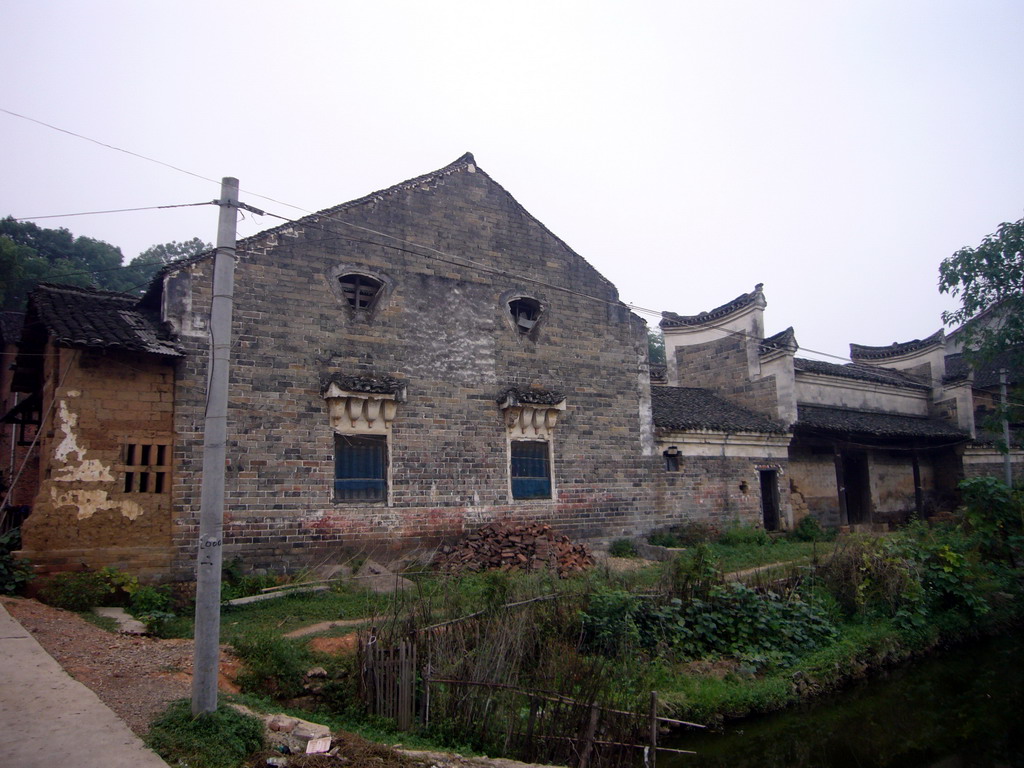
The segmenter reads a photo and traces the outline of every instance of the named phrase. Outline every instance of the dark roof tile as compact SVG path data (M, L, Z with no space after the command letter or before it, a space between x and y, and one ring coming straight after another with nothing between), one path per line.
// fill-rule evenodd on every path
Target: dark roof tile
M722 399L708 390L699 388L664 386L654 386L652 390L652 407L655 426L667 430L695 430L702 429L729 432L783 433L787 431L784 426L766 417Z
M795 432L825 433L831 435L915 439L969 440L969 435L947 422L926 417L866 411L827 406L798 405L798 419L793 428Z
M60 346L85 348L116 349L179 357L182 353L173 342L160 332L156 321L137 309L138 297L125 294L80 287L42 283L30 295L28 315L32 319L37 320Z
M839 364L801 358L795 358L794 367L797 372L801 372L832 376L900 387L920 389L930 389L930 386L919 378L897 370L883 367L852 364Z

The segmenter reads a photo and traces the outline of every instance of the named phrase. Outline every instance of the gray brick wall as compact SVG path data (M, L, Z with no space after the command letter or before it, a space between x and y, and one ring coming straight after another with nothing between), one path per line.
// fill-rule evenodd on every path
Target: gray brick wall
M411 246L324 219L246 242L236 268L226 501L226 558L240 554L248 567L304 566L338 551L424 544L501 517L541 519L577 537L600 537L608 531L641 526L654 512L654 495L649 478L651 457L641 457L637 369L647 342L641 322L619 303L613 286L536 221L483 172L463 169L414 189L400 189L338 214L340 219L417 243ZM334 441L319 383L329 373L396 377L407 385L407 400L399 406L391 432L392 506L332 502ZM175 507L178 574L187 576L197 529L207 337L195 329L209 306L211 262L204 260L191 268L191 315L183 311L183 339L189 355L178 371ZM561 390L568 401L554 434L554 473L557 501L515 502L509 496L507 436L496 398L508 386ZM339 266L382 275L391 292L370 318L349 309L328 281ZM537 297L547 308L533 340L522 337L509 325L501 298L510 291Z

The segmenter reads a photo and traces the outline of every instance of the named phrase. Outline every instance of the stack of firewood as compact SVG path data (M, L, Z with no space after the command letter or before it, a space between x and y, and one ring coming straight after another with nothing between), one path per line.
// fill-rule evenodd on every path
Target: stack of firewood
M434 561L437 568L449 572L499 570L530 570L553 569L561 576L587 569L594 564L594 559L586 545L572 543L567 536L556 534L549 525L537 523L518 524L494 522L468 534L455 544L440 547Z

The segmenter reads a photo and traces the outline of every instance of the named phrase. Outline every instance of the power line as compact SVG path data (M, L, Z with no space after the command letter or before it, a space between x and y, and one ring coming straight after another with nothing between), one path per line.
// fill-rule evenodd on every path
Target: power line
M217 184L221 182L202 175L160 160L107 143L89 137L13 111L0 106L0 111L15 117L38 124L59 132L96 144L100 146L160 165L202 180Z
M436 254L441 260L456 266L467 267L502 276L522 280L566 293L616 306L622 305L638 313L662 316L661 312L618 301L593 296L531 278L510 275L505 271L482 266L468 259L462 260L441 250L337 218L330 214L318 214L307 209L272 197L246 190L247 194L276 203L347 226ZM145 155L121 148L7 109L0 106L0 111L98 145L139 158L212 183L221 184L216 180ZM804 347L798 345L798 349L808 353L855 365L861 365L849 358ZM303 222L280 215L268 214L287 222L315 228L344 238L345 236L317 226L311 222ZM711 329L727 334L762 341L751 334L712 326ZM871 366L863 366L882 376L894 370ZM359 242L380 247L395 247L385 244L348 238L353 242ZM394 248L400 251L421 255L401 248ZM905 383L893 377L893 383ZM943 384L937 380L931 380L932 384Z
M17 222L37 220L106 214L117 213L167 209L208 205L215 204L216 201L195 203L164 205L93 211L38 216L10 217Z

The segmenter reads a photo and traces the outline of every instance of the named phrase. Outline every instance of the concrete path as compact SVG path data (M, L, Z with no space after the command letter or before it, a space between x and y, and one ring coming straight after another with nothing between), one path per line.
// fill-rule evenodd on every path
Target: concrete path
M58 766L81 768L169 768L164 761L144 746L140 739L89 689L72 678L0 604L0 764L8 768L52 768Z

